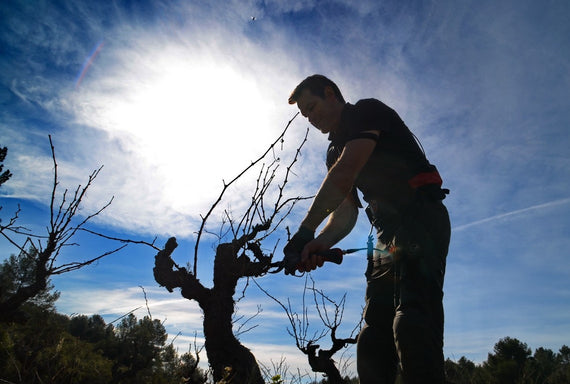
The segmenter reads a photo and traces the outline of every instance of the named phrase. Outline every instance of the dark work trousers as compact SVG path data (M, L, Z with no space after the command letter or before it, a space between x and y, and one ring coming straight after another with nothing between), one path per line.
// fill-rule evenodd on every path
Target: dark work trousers
M444 383L443 328L444 323L443 304L443 285L446 261L450 237L450 224L447 210L441 201L424 201L408 215L395 235L394 242L397 250L392 261L383 254L376 251L367 275L366 306L364 316L365 324L358 338L357 351L357 368L361 384L370 384L395 383L399 362L403 381L407 384L426 383ZM379 243L376 247L386 247Z

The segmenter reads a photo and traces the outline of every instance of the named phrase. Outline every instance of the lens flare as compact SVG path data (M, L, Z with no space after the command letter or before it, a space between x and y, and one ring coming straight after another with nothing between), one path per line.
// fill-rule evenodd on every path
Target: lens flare
M91 53L86 59L78 76L77 77L75 84L76 89L79 87L86 73L99 53L103 47L104 46L104 42L102 40L101 42L97 44Z

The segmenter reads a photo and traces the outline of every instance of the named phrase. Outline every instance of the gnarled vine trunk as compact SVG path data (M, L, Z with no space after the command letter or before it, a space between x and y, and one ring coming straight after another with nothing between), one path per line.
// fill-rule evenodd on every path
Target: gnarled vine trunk
M239 384L263 384L264 382L258 363L252 353L237 340L232 330L232 316L234 312L234 294L239 279L245 277L259 277L265 275L271 267L272 255L267 256L261 251L260 242L269 234L274 232L296 203L304 197L285 198L284 191L291 168L298 158L301 148L307 139L307 131L304 138L284 172L281 182L274 191L276 199L271 204L263 197L276 180L277 170L281 161L275 154L276 145L283 143L283 138L294 116L280 135L258 159L254 161L232 180L224 185L221 193L206 215L202 217L202 224L197 234L194 258L193 272L176 265L170 256L177 245L174 236L168 240L163 250L159 251L155 258L154 278L157 282L172 292L174 288L180 288L182 296L188 299L197 301L204 314L203 324L207 356L216 382L224 378L228 382ZM206 222L228 188L246 172L259 163L260 168L250 204L239 220L234 222L230 219L233 240L218 245L214 261L213 288L205 288L197 278L197 260L200 237L204 230ZM254 225L254 221L261 224Z
M254 249L257 261L252 261L245 255L238 257L238 253L247 242L248 238L244 238L221 244L217 247L214 265L214 288L205 288L195 276L184 268L176 267L170 256L172 252L177 246L175 238L170 238L166 244L164 249L156 255L154 272L155 280L170 291L174 288L181 288L181 295L190 300L196 300L203 311L204 317L203 323L205 339L205 346L209 363L212 368L215 382L219 381L225 377L236 383L264 384L259 366L253 354L237 340L232 330L232 315L234 311L234 302L233 297L239 278L249 276L259 276L267 272L271 259L262 255L255 243L247 245Z

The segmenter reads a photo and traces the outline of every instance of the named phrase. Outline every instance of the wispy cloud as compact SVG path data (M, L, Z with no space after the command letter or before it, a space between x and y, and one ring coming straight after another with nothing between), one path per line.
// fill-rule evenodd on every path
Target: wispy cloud
M97 64L92 66L78 89L43 80L44 86L40 88L28 81L18 83L14 90L26 103L36 103L53 116L64 114L68 122L61 120L54 137L57 151L70 155L57 145L63 142L81 155L69 159L74 163L61 161L60 170L70 175L88 174L91 170L87 167L97 161L106 166L91 191L87 207L93 207L115 195L113 206L97 219L134 230L158 233L176 233L187 236L194 231L199 214L204 213L220 192L224 181L231 179L268 147L296 111L285 102L288 92L297 79L282 72L284 66L294 67L282 53L275 52L270 56L260 47L243 38L242 44L236 45L236 35L230 31L235 24L229 23L225 33L197 40L190 36L173 37L170 33L141 33L138 24L133 31L121 24L119 41L109 40L100 51ZM287 140L284 152L274 154L280 157L293 151L300 139L303 130L296 126ZM26 163L14 162L14 170L23 185L38 177L39 168L32 175L19 169ZM28 147L13 146L12 151L34 155L36 143L28 143ZM41 198L50 187L45 182L41 190L26 192L29 197ZM225 206L239 207L244 199L230 199ZM42 170L50 166L47 158L32 160L44 164ZM13 184L12 188L19 196L18 184Z
M467 229L471 227L489 223L490 222L496 221L515 216L533 212L534 211L558 206L559 205L564 205L570 203L570 198L566 198L536 205L529 207L497 215L465 224L453 227L453 231L458 232Z

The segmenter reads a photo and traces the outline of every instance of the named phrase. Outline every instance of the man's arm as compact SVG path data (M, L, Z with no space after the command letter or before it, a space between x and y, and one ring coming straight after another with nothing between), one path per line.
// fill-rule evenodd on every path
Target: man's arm
M327 248L324 249L329 249L349 234L354 227L358 216L358 206L351 192L349 193L346 198L333 212L329 217L324 227L320 233L315 239L321 243Z
M324 262L324 257L316 255L318 252L330 249L334 245L351 232L356 222L358 215L358 206L351 193L346 198L329 217L327 222L323 229L317 237L306 244L301 253L301 261L298 268L301 272L306 271L310 271L322 266Z
M310 271L323 265L324 261L323 257L315 255L317 252L328 249L351 231L355 224L358 212L357 205L351 193L356 178L375 148L376 140L369 138L362 138L349 141L346 145L340 157L327 174L301 226L313 233L323 220L330 215L329 220L318 237L305 245L301 253L301 261L299 265L299 271ZM370 131L374 134L378 135L377 131Z
M354 182L360 171L366 163L375 148L376 141L369 138L360 138L348 142L336 163L332 166L324 180L306 216L302 221L301 226L313 231L320 225L322 221L340 206L342 202L346 199L353 187ZM376 131L369 132L378 135Z

